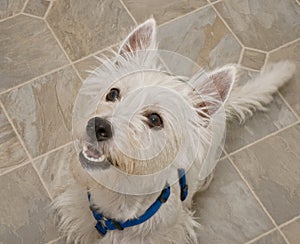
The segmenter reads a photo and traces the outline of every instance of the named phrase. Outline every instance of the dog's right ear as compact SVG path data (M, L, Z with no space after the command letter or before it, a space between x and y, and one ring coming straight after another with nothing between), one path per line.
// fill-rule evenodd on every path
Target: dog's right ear
M233 65L227 65L212 72L207 75L203 75L203 71L201 71L192 77L191 82L193 89L195 101L200 100L193 105L197 108L203 110L204 118L207 113L211 115L220 109L220 107L224 105L228 98L231 91L232 90L236 75L236 67Z
M132 53L136 51L150 49L156 49L156 24L155 20L152 18L146 21L135 28L125 39L121 45L119 51L117 52L121 55L125 53L126 52L132 52Z

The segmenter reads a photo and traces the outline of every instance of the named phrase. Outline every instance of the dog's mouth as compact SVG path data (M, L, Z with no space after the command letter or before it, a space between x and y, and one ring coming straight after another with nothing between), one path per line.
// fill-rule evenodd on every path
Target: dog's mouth
M105 154L106 153L101 152L93 146L91 145L84 145L83 148L79 154L79 160L83 168L88 169L105 169L109 168L111 164L111 160L110 157Z

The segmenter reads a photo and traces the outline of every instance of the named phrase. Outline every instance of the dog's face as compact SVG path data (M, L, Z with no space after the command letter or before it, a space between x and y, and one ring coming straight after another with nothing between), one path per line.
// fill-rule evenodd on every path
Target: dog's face
M114 61L109 61L104 69L96 70L88 80L92 84L100 84L97 94L97 105L93 114L81 121L78 136L80 143L79 161L84 169L90 172L107 171L113 167L127 174L142 175L147 175L155 173L172 165L176 168L181 167L183 162L191 163L205 157L205 150L210 141L211 130L210 125L211 116L217 112L225 101L230 91L234 78L234 68L226 67L209 74L200 71L190 79L177 77L159 69L155 64L158 60L155 41L156 29L154 20L149 20L137 27L124 41Z

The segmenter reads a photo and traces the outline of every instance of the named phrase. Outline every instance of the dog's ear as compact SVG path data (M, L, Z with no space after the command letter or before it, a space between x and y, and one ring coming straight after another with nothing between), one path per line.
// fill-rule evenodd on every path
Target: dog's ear
M152 18L146 21L135 28L125 39L121 45L118 53L122 55L125 52L133 52L141 50L152 49L156 49L156 24L155 20Z
M236 74L236 69L234 65L229 65L221 68L217 69L210 73L204 75L203 72L194 75L191 80L191 84L193 87L194 94L197 98L193 99L194 101L194 106L202 111L201 116L206 117L207 115L211 115L220 109L220 108L227 100L232 89L235 80Z

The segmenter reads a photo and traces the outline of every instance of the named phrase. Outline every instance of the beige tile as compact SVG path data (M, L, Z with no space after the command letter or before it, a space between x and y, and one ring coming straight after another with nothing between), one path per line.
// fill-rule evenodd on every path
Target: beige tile
M68 242L66 240L62 238L63 239L56 240L58 241L53 242L53 244L65 244ZM52 244L52 243L51 242L51 244Z
M214 5L237 36L238 36L245 46L267 51L271 50L283 44L296 39L300 36L300 28L299 21L300 9L295 0L270 0L266 1L256 0L224 0Z
M89 76L91 71L95 70L97 67L101 66L102 62L98 59L96 58L97 56L101 59L105 59L103 60L109 59L113 57L113 53L111 51L107 50L105 51L104 51L95 56L92 56L79 61L75 63L75 67L78 71L80 75L83 79L85 79Z
M250 243L253 244L286 244L285 240L283 238L279 232L278 231L274 231L267 235L254 242Z
M300 214L300 176L300 151L299 147L300 129L300 124L298 124L256 144L236 154L232 157L234 162L241 171L262 202L276 222L277 224L281 224Z
M20 13L26 1L27 0L7 0L5 1L1 1L0 4L0 20L14 15L15 14Z
M3 91L7 89L29 80L61 66L67 64L67 60L57 43L43 21L38 19L25 16L18 16L0 23L0 70L1 76L0 91Z
M292 61L296 63L297 67L295 76L290 81L290 82L280 89L281 94L282 94L291 106L297 113L299 116L300 114L300 95L299 97L300 91L300 55L299 57L300 49L300 40L295 43L288 46L280 49L270 54L268 62L274 62L287 59Z
M61 193L66 185L74 183L73 175L71 174L70 163L73 160L79 161L73 143L57 151L51 153L45 156L40 159L35 160L34 163L38 170L46 185L47 189L49 189L51 196L55 197Z
M159 40L160 48L176 52L193 60L199 65L203 67L214 68L225 64L238 62L241 49L241 47L213 10L209 6L192 14L176 20L164 25L159 28Z
M296 121L295 117L282 100L279 95L275 95L272 103L268 105L268 111L264 112L255 112L254 116L250 118L243 124L241 124L237 121L229 122L227 126L227 132L225 146L225 150L229 153L234 151L242 147L254 142L259 139L269 134L285 127L291 124ZM242 71L240 79L240 83L243 84L250 80L254 78L257 73L248 71Z
M3 102L18 131L31 155L35 157L48 151L64 144L71 140L71 127L72 111L74 102L81 83L75 72L71 67L68 67L41 78L3 95L0 98Z
M47 10L50 2L49 0L29 0L24 11L25 12L34 15L38 16L43 17Z
M290 243L291 244L299 244L300 242L300 219L299 219L295 221L282 228L283 233L285 234L287 238Z
M82 79L85 79L89 77L90 71L94 70L102 64L94 57L96 56L92 56L82 60L76 63L75 62L75 67L78 71Z
M198 234L200 243L212 243L216 244L233 243L243 243L267 231L273 227L270 221L257 202L249 190L227 159L219 163L212 183L206 192L196 195L195 199L196 205L196 214L201 225L201 230Z
M17 165L24 162L28 159L25 152L16 135L13 129L3 112L1 108L0 111L0 173L2 173L7 170L8 170Z
M65 1L54 1L53 6L48 15L47 20L69 56L73 61L84 57L90 54L119 42L135 24L124 8L118 0L105 0L101 1L95 0L90 0L88 4L83 0L72 1L67 0Z
M2 197L0 203L0 243L10 243L17 244L28 243L32 244L45 243L58 237L52 217L48 210L50 201L36 173L30 164L16 170L10 173L0 177L0 193Z
M181 16L194 10L207 4L207 0L163 0L165 1L158 0L154 0L150 1L146 0L123 0L124 3L136 20L141 23L148 18L152 16L156 19L157 23L160 24L175 18Z
M264 64L266 56L266 54L259 52L247 49L245 49L242 59L241 64L242 65L246 67L258 70L260 70Z

